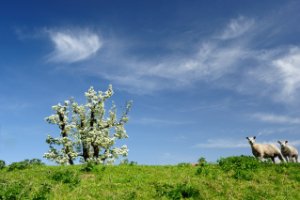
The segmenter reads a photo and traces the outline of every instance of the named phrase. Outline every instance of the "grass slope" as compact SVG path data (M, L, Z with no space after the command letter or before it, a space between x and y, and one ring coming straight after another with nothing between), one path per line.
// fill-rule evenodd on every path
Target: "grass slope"
M221 159L217 164L209 164L204 161L197 166L193 166L183 163L176 166L153 166L131 165L107 166L78 165L76 166L31 166L24 169L10 169L6 167L0 171L0 199L57 199L61 200L78 199L86 200L91 199L190 199L256 199L292 199L290 200L300 199L300 164L281 164L259 163L253 158L243 157L230 157L225 159Z

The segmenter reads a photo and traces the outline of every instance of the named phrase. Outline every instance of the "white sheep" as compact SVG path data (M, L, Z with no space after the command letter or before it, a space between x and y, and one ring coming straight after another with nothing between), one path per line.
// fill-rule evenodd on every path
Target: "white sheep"
M296 148L292 146L287 144L289 142L287 141L278 141L279 145L280 143L281 151L282 155L283 155L287 162L298 162L298 152Z
M246 137L247 141L248 140L252 150L253 155L261 160L262 160L265 158L271 158L274 164L275 162L275 158L278 156L282 163L283 161L284 163L284 159L279 148L272 144L263 144L255 143L256 136L252 137Z

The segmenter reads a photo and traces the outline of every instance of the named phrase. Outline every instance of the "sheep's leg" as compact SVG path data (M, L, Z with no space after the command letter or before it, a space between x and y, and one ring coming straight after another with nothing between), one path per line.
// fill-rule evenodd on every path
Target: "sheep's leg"
M275 156L271 157L272 162L275 163L275 157L273 157Z
M289 162L289 160L288 156L283 157L285 158L286 162Z
M298 163L298 159L297 155L293 155L292 157L292 161L295 163Z
M284 162L285 162L285 160L283 156L281 155L283 154L278 154L279 160L280 158L281 163Z
M295 157L293 156L291 156L290 159L292 163L293 163L297 162L295 161Z

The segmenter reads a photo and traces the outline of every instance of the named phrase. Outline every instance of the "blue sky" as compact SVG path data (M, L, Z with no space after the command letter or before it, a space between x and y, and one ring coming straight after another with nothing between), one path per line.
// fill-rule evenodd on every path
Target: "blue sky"
M204 157L213 162L221 157L244 154L251 155L250 147L244 137L256 135L259 142L275 142L279 140L288 140L296 146L300 146L299 130L300 126L300 25L300 1L125 1L73 1L1 1L0 14L0 159L10 162L31 158L41 158L48 149L45 139L48 134L55 136L59 134L58 128L48 124L43 119L52 114L51 106L73 97L81 103L85 102L84 93L91 85L98 90L105 90L111 82L115 91L113 99L121 111L127 100L133 100L133 106L126 129L129 135L129 139L121 141L129 147L129 159L142 164L175 164L181 162L196 162L199 157Z

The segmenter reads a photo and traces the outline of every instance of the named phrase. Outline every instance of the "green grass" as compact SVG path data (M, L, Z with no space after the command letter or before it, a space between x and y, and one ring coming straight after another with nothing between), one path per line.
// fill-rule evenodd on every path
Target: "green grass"
M8 166L0 170L0 200L5 199L57 199L61 200L78 199L86 200L91 199L175 199L251 199L292 199L290 200L300 199L300 164L281 164L259 163L253 158L243 157L230 157L225 159L221 159L217 164L210 164L203 162L198 166L194 166L183 164L172 166L153 166L131 165L105 166L88 166L83 165L71 166L45 166L41 165L33 166L23 169L8 170Z

